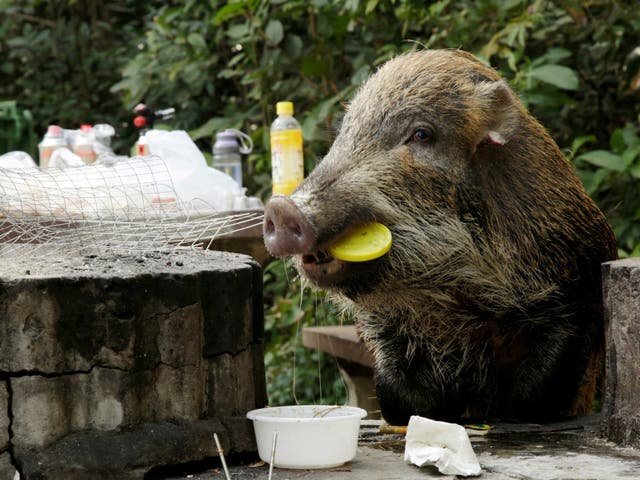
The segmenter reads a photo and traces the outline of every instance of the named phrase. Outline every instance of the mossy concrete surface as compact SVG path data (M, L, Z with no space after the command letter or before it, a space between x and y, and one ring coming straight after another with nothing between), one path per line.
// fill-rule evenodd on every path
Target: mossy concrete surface
M215 431L229 452L255 451L254 436L244 415L248 410L266 405L263 356L262 274L259 265L248 256L227 253L186 249L177 251L126 255L95 252L72 255L52 250L50 255L21 256L0 266L0 478L4 479L6 471L16 466L24 479L141 479L149 469L163 465L198 461L216 454L212 439Z

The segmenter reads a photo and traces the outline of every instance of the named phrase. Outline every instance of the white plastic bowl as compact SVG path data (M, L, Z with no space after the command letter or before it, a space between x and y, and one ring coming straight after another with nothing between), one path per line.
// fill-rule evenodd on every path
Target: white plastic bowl
M250 411L246 417L253 421L259 456L264 462L270 462L272 441L274 432L278 431L274 462L274 466L281 468L306 469L330 468L341 465L353 459L356 454L360 420L368 413L359 407L341 406L311 405L307 406L288 406L264 408Z

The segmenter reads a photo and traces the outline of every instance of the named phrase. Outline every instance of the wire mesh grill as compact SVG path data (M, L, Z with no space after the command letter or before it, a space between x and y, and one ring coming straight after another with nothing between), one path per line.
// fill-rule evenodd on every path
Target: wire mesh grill
M24 244L40 246L44 255L53 247L62 248L70 253L88 248L126 253L141 253L187 246L195 248L209 248L215 239L258 227L262 222L262 212L256 211L219 212L205 201L196 198L184 203L178 196L169 171L163 160L158 157L136 157L111 165L106 164L60 169L0 169L0 242L2 255L16 255L25 254ZM28 248L28 255L37 254L38 248Z

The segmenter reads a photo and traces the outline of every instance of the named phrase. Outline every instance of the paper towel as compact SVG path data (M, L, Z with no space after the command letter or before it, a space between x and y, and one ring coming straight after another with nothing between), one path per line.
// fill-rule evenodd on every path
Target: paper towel
M476 476L481 474L481 468L472 447L467 433L461 425L437 421L418 416L412 416L407 428L405 451L404 459L418 466L429 465L435 465L441 473L449 475Z

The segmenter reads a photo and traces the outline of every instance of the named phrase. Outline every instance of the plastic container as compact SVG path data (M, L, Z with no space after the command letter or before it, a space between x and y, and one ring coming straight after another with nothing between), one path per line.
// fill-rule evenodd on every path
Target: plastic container
M49 125L47 132L38 146L39 150L39 163L41 168L47 168L52 154L57 148L68 147L68 146L63 134L63 129L57 125Z
M148 143L145 133L141 133L135 145L135 155L141 156L145 156L150 154Z
M246 154L252 152L253 144L251 139L247 134L235 129L227 129L216 134L216 141L213 148L213 153L212 166L217 169L223 172L235 180L239 187L242 187L242 167L241 154Z
M304 166L302 133L300 125L297 120L293 117L294 109L292 102L277 102L276 109L278 116L271 125L270 136L273 194L279 194L290 195L304 178Z
M271 458L271 449L274 433L278 432L273 465L280 468L303 469L316 469L337 467L353 459L356 455L360 421L368 413L361 408L348 406L301 405L264 408L250 411L246 417L253 421L260 459L269 463Z
M73 147L73 152L80 157L85 164L89 165L95 163L96 159L96 153L93 146L93 134L91 125L81 125L80 131L77 133Z

